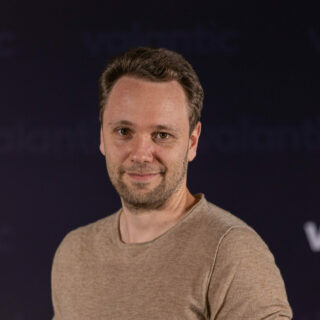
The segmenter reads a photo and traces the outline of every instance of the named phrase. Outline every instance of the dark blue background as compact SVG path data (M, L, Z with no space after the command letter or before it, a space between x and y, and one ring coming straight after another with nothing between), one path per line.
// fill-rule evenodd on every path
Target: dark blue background
M55 249L68 231L114 212L121 204L107 177L104 160L98 150L99 137L97 79L109 58L129 48L140 45L161 46L180 52L192 63L205 89L205 100L202 120L203 128L197 159L190 165L188 183L192 192L203 192L209 200L237 215L255 228L272 250L283 275L296 320L320 320L320 250L312 250L303 226L309 221L320 231L319 171L320 149L319 75L320 43L319 7L313 2L302 2L298 5L281 4L277 1L259 2L225 1L214 4L198 1L135 1L98 2L62 1L48 2L38 1L20 2L6 0L0 4L0 181L1 188L0 231L0 320L50 319L52 312L50 296L50 270Z

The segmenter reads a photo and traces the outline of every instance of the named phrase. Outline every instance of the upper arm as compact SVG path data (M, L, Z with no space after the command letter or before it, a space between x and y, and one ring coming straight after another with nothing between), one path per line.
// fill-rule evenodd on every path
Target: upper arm
M51 273L51 291L53 308L54 312L54 316L52 320L57 320L64 319L64 311L71 293L74 281L76 281L77 268L79 267L79 252L80 240L77 233L73 231L68 234L63 240L56 251L53 261Z
M251 319L291 319L292 315L290 307L288 303L284 284L279 270L275 263L274 258L266 245L258 235L252 230L246 227L238 227L229 230L222 239L217 253L210 281L208 293L208 300L211 318L216 320Z
M59 281L60 258L60 251L61 243L60 245L56 251L54 257L51 272L51 295L54 314L53 319L51 320L57 320L61 319L61 317L59 305Z

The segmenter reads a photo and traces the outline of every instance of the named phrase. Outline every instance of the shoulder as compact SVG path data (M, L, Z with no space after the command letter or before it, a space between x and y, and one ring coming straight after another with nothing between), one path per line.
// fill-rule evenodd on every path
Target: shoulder
M232 226L225 232L220 241L218 250L217 255L217 259L226 261L224 263L229 263L244 261L247 263L255 262L256 258L261 261L261 259L268 260L272 263L274 263L274 258L267 245L257 233L255 230L248 226Z
M246 250L246 248L254 248L263 250L268 249L267 245L265 243L257 233L254 229L245 222L236 216L229 212L207 201L208 212L207 210L208 220L216 226L214 227L218 230L221 237L219 243L219 250L225 250L230 247L230 249L237 251L241 249Z
M242 220L233 214L228 211L227 211L208 201L206 201L206 210L205 210L208 220L215 224L221 229L225 231L226 231L233 227L248 227L248 225Z
M214 274L221 270L233 269L235 265L241 262L241 266L249 267L247 265L256 266L261 265L261 262L266 264L262 269L270 268L273 269L275 265L274 258L267 245L262 238L258 235L256 231L245 222L231 213L203 199L204 200L194 216L190 229L197 231L193 237L193 240L198 239L198 243L201 243L201 251L211 256L211 273Z
M215 240L217 244L214 263L222 261L227 264L236 262L238 263L241 259L247 263L253 262L257 259L269 260L272 265L274 262L274 258L267 245L252 227L251 227L245 222L231 213L209 202L206 202L206 209L202 214L206 219L205 227L209 229L207 233L216 238Z
M274 263L274 258L267 245L257 232L245 222L231 213L207 201L207 209L205 214L207 217L207 223L210 228L215 230L215 234L219 236L216 254L216 258L222 260L238 261L242 260L249 261L249 258L254 259L260 259L262 258L270 260L271 263Z
M273 314L276 316L283 316L286 318L291 318L291 310L287 300L285 286L280 271L277 266L273 255L266 244L253 228L249 226L241 220L229 213L221 209L217 209L213 204L209 206L213 209L209 214L213 220L218 224L219 237L211 269L208 287L208 295L212 314L220 313L220 319L251 319L252 317L261 319Z
M201 261L201 265L207 268L206 284L208 301L208 312L212 318L227 319L273 319L280 317L291 318L292 314L287 298L284 283L280 271L276 265L274 257L266 244L253 228L231 213L209 202L202 198L187 217L185 225L185 238L192 253L196 261Z
M202 196L201 200L196 204L190 213L183 222L177 237L178 241L182 240L190 252L190 255L196 256L207 265L210 270L211 270L220 256L228 255L232 262L235 256L231 251L233 248L239 255L250 243L250 248L257 246L266 249L267 247L254 230L243 221L229 212L209 202ZM236 246L242 246L242 249L237 252Z
M219 319L270 319L292 319L292 311L289 305L284 282L280 271L275 262L274 257L264 242L252 229L239 227L230 229L228 233L224 236L220 244L212 270L208 291L209 302L212 315L220 315Z
M211 243L220 243L225 236L233 230L248 230L242 232L247 233L255 233L251 227L247 225L244 221L227 211L210 202L203 198L202 198L192 217L191 216L192 221L193 229L198 231L197 233L201 236L207 237L210 244Z
M61 242L56 251L54 259L54 262L62 264L72 262L69 260L78 260L84 253L89 252L100 247L102 243L106 244L106 243L114 241L112 236L115 231L114 227L116 226L117 212L111 215L106 217L84 226L79 227L73 230L66 235Z

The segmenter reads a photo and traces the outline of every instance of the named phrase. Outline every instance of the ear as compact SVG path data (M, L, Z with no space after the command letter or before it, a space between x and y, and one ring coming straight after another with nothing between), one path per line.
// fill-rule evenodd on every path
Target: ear
M103 155L105 156L105 149L104 145L103 130L101 125L100 132L100 143L99 147L100 151L102 154Z
M201 122L199 121L196 125L191 134L189 140L188 160L190 162L195 158L197 150L198 143L201 131Z

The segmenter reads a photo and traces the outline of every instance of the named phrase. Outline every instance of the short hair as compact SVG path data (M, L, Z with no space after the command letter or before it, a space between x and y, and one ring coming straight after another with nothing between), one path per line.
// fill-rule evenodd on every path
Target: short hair
M156 82L163 82L175 80L182 86L186 95L188 102L189 128L191 133L200 119L203 102L203 89L197 75L191 65L185 59L182 55L164 48L159 48L140 47L130 50L121 55L117 56L111 60L99 78L99 119L102 126L103 119L103 113L110 93L117 80L123 76L127 75Z

